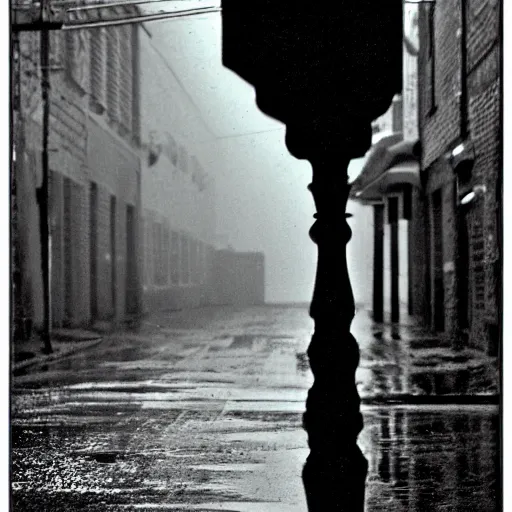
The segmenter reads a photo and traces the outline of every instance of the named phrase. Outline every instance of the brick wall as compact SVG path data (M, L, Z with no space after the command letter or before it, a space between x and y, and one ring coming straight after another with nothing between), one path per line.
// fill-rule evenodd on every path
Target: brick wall
M445 325L446 332L451 333L456 331L457 327L457 300L458 302L457 288L456 269L455 265L457 254L457 235L455 193L455 183L452 177L442 189L443 213L443 225L442 234L438 234L443 237L443 271L444 293ZM446 175L451 176L451 173Z
M471 212L470 229L474 236L474 242L477 246L477 250L473 251L472 265L476 267L476 278L481 282L479 294L483 298L476 304L470 343L488 349L495 341L490 338L486 328L488 324L498 325L499 320L497 295L501 293L501 261L499 243L499 217L500 199L497 195L497 186L500 170L500 135L499 116L500 110L499 85L499 55L498 48L495 44L488 53L485 49L485 45L481 44L484 55L478 67L470 73L468 84L469 116L469 128L475 147L475 166L473 170L473 185L486 185L486 192L479 205Z
M461 25L460 20L460 0L445 0L434 4L421 5L419 19L421 44L418 60L420 100L420 129L423 145L422 168L426 168L445 152L447 146L457 139L459 132L459 121L460 117L458 92L460 88L460 40L456 34ZM428 89L428 47L426 34L428 30L428 10L435 8L434 23L435 92L435 109L431 112L426 96Z
M498 44L498 35L500 30L499 23L499 0L466 0L467 4L466 18L467 20L467 45L468 73L478 66L481 59L490 49Z

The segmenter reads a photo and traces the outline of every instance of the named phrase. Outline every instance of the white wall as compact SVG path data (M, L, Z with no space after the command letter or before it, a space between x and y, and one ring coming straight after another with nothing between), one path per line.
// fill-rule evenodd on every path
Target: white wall
M144 209L160 213L168 219L172 229L185 231L203 241L213 244L215 235L215 186L213 172L201 161L200 144L208 135L197 114L194 106L173 70L171 61L166 55L166 48L161 41L150 36L146 31L140 29L141 67L140 91L141 101L141 139L145 149L142 164L142 200ZM161 152L156 163L150 166L148 160L148 151L152 138L156 143L167 144L166 134L170 134L177 144L182 146L186 149L189 167L187 172L174 165L165 153ZM200 191L197 184L193 182L190 156L195 156L200 162L206 174L204 191Z

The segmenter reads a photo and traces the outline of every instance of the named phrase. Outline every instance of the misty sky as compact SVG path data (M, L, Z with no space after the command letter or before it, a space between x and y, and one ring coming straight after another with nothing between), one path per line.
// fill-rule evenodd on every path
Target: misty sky
M184 19L146 23L153 37L153 44L158 47L178 78L191 102L188 131L198 134L196 150L208 171L215 176L217 233L237 250L264 251L266 258L266 300L272 302L310 301L316 264L316 248L307 235L313 221L314 205L307 187L311 178L310 163L296 159L289 155L284 142L284 126L261 113L256 107L254 89L236 75L221 65L221 14L209 14ZM366 247L371 237L371 210L352 203L348 210L356 216L350 221L356 235L349 246L349 267L352 275L356 300L368 302L371 285L371 247ZM363 160L353 161L350 171L352 176L358 175ZM366 237L360 235L360 226L364 226ZM162 97L162 101L172 101L172 98ZM213 5L201 1L201 5Z

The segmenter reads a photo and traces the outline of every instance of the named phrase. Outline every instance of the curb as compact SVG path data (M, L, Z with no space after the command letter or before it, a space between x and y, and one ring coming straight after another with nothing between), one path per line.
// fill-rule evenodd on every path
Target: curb
M12 364L11 367L11 371L14 372L27 368L34 365L41 364L58 360L68 356L73 355L89 348L91 348L101 343L106 337L97 337L99 338L88 341L75 342L66 349L62 347L57 351L51 354L46 355L44 354L40 354L27 360Z

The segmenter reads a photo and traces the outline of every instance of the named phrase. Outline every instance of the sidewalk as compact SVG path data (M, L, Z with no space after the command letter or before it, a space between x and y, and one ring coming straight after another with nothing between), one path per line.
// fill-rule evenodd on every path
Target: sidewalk
M452 396L454 401L461 401L454 397L471 396L473 402L487 401L482 397L488 397L489 401L495 403L499 394L499 359L488 355L481 351L469 347L458 350L452 348L449 340L411 322L404 325L372 324L369 311L360 311L354 320L353 331L361 347L361 368L372 366L372 362L376 363L374 371L386 372L394 376L397 384L395 388L381 391L395 396L406 393L411 397L425 397L425 401L431 400L437 402L447 401L447 396ZM407 381L408 385L400 389L399 378ZM412 404L423 400L410 398Z
M21 342L15 342L11 352L11 365L12 371L16 374L26 369L31 366L57 360L98 345L103 340L105 335L100 333L81 329L57 329L52 331L51 342L53 352L50 354L43 353L43 344L39 337L35 335L30 340Z

